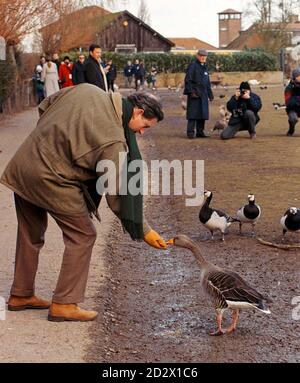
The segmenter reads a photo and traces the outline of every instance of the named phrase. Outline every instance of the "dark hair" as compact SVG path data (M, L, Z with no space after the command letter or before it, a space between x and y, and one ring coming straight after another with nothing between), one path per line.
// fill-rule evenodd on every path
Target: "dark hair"
M251 89L250 85L246 80L245 82L241 82L240 86L239 87L240 90L244 90L247 89L251 91Z
M90 44L89 51L92 52L97 48L101 48L100 49L102 48L97 44L92 44L91 46Z
M144 117L148 119L156 118L159 121L163 120L164 116L163 110L162 109L162 105L158 98L152 94L147 92L142 91L140 92L136 92L128 96L128 100L133 104L133 106L144 110Z
M63 61L67 60L71 61L70 60L69 56L65 56L63 60Z

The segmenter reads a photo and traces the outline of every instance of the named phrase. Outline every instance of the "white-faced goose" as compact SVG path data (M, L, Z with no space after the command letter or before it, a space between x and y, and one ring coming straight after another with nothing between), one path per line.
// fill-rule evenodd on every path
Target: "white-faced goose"
M295 207L291 207L291 208L287 210L282 218L281 217L280 223L283 228L283 241L287 231L295 232L300 231L300 210Z
M204 193L204 201L199 213L199 219L202 224L211 232L211 239L213 239L214 231L219 230L222 234L222 240L225 240L224 236L227 228L234 222L238 222L238 220L219 210L214 209L209 206L212 199L213 192L205 190Z
M252 234L254 237L255 233L255 226L260 217L261 213L261 209L260 206L255 203L255 196L252 194L248 194L248 199L249 203L241 207L237 212L237 217L240 221L239 225L240 227L240 235L242 232L242 224L244 223L248 223L252 224Z
M217 316L217 330L210 333L210 335L221 335L225 333L230 333L236 330L239 313L239 309L255 309L266 314L271 314L270 310L265 306L265 302L272 302L269 298L261 294L240 277L236 272L221 268L210 263L202 256L200 246L185 235L179 235L167 242L168 246L172 244L176 246L188 249L193 253L200 267L201 271L200 279L202 288L212 301L216 310ZM233 313L231 326L227 329L222 329L222 321L223 313L228 309L232 309Z

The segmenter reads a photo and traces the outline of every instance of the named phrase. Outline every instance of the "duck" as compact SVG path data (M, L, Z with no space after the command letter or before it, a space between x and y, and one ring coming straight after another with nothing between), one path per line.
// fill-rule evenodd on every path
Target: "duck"
M247 310L251 309L256 310L265 314L272 314L266 304L273 302L270 298L260 293L243 279L239 274L234 271L219 267L209 262L203 257L200 246L186 235L181 234L167 241L167 244L176 246L190 250L193 254L201 270L200 277L200 281L202 289L212 302L216 311L217 329L209 333L214 336L232 333L236 330L240 310ZM226 329L222 328L222 321L224 312L229 309L232 310L232 324Z
M249 203L241 207L237 212L237 218L238 218L240 222L239 221L240 234L242 234L242 224L245 223L251 223L252 227L252 235L255 236L255 226L261 215L261 210L260 206L255 203L255 198L254 194L249 194L248 197L248 201Z
M283 229L283 236L282 240L286 239L285 238L285 234L289 231L293 232L297 232L300 231L300 210L295 207L290 207L280 219L280 223Z
M211 232L211 239L214 240L214 231L217 230L221 231L222 235L222 241L225 242L225 233L228 227L234 222L239 222L239 220L230 216L222 211L214 209L209 206L213 196L212 192L208 190L204 190L204 201L200 210L199 215L199 219L202 224Z

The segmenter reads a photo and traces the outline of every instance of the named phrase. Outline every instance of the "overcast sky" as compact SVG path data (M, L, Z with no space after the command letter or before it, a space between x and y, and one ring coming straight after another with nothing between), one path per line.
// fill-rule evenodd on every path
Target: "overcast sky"
M166 37L196 37L213 45L218 46L218 20L217 13L229 8L242 12L246 10L250 0L146 0L151 19L151 27ZM125 8L137 16L140 0L128 0L126 6L126 0L120 0L118 7L114 8L117 11ZM249 20L244 20L243 27L249 26Z

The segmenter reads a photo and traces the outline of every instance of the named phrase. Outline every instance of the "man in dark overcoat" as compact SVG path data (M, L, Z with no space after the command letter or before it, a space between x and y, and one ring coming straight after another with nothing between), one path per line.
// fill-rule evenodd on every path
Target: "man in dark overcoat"
M186 117L188 121L187 128L187 137L191 139L195 137L195 125L196 127L196 137L200 137L204 138L208 136L204 133L205 121L209 119L209 105L208 100L212 101L214 98L212 90L208 71L206 63L207 56L208 54L206 50L200 49L197 53L197 57L195 61L189 65L185 78L185 83L184 94L187 95L187 112Z
M101 63L101 57L102 51L99 45L92 44L89 49L89 56L87 60L85 60L84 67L84 72L85 80L87 83L95 85L103 90L108 91L108 87L107 82L106 73Z

